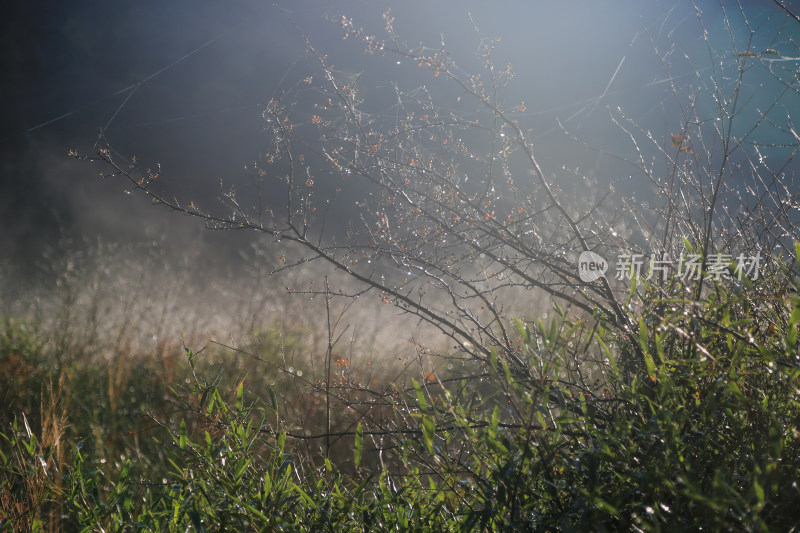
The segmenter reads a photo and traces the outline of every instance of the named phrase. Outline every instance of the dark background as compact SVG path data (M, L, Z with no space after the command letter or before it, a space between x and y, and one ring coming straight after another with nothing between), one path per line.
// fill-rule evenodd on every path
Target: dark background
M630 150L610 123L605 107L621 105L635 120L651 122L658 136L670 134L679 117L665 118L674 108L653 44L674 52L702 50L701 32L693 6L685 1L535 2L389 1L305 1L279 2L235 1L104 1L19 3L2 21L2 140L0 159L0 248L6 260L18 265L34 264L48 247L76 246L99 238L130 241L166 237L182 243L199 241L235 248L251 237L208 236L196 222L157 210L139 196L126 194L119 181L98 179L99 168L67 157L68 149L90 155L100 127L107 126L106 134L117 150L137 157L143 167L161 163L166 190L206 206L216 201L214 186L220 178L232 183L246 179L245 165L258 158L267 144L259 112L270 97L304 76L311 65L302 40L287 18L287 13L320 49L329 53L338 70L345 75L368 69L362 84L379 92L382 82L398 76L391 61L365 57L353 41L342 41L337 25L322 16L346 14L376 34L382 31L381 11L391 6L398 32L409 41L437 45L442 37L466 69L480 67L473 54L478 47L468 13L484 35L502 37L495 57L512 64L517 75L507 93L508 102L526 101L526 127L533 128L546 168L556 170L576 149L553 133L557 116L591 139L604 141L606 149ZM703 20L712 33L723 33L719 3L702 1ZM779 11L771 2L745 2L745 8L755 20L765 20ZM677 80L692 81L691 71L676 71ZM413 86L427 81L406 77L402 81Z

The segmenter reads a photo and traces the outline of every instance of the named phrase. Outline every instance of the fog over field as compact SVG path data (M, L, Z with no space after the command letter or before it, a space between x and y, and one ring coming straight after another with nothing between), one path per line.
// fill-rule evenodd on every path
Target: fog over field
M643 203L653 198L653 186L641 173L608 155L636 159L635 146L615 121L625 120L665 143L682 128L680 104L671 91L689 89L713 69L704 35L714 44L729 40L724 11L714 2L521 3L491 4L483 2L307 2L284 3L156 2L97 6L86 2L27 9L5 23L5 90L3 168L0 186L2 265L8 299L21 305L30 295L45 292L68 270L163 294L171 284L161 270L177 277L192 296L183 295L170 305L199 308L202 301L221 303L213 288L224 287L228 309L237 308L236 298L288 302L286 287L294 284L266 273L285 264L285 252L273 236L247 231L207 231L201 222L153 204L120 180L101 177L101 163L67 157L68 152L92 156L100 132L119 157L136 157L138 168L159 174L158 192L209 213L222 214L222 192L236 187L243 203L280 212L287 202L278 179L263 179L260 192L252 185L264 162L270 140L262 114L271 101L290 94L293 107L316 109L319 92L297 90L319 68L302 35L327 59L338 79L358 84L363 110L383 119L398 115L394 84L411 93L424 87L444 110L464 113L463 92L414 64L362 53L363 43L343 38L340 21L344 15L371 32L383 32L383 13L390 9L396 32L405 42L447 47L463 73L485 67L478 54L480 39L491 39L497 70L510 66L514 75L503 89L502 102L528 132L545 175L577 206L589 205L611 188L626 198ZM318 195L338 197L327 208L323 239L344 241L363 224L365 189L354 181L337 183L319 160L310 160ZM745 1L744 8L761 41L740 44L761 50L782 24L773 5ZM748 80L749 109L765 109L769 117L780 116L781 108L768 105L781 86L764 71ZM320 285L328 272L323 265L299 265L291 275ZM535 313L542 295L521 293L514 305L518 313ZM701 93L693 102L699 116L713 112L714 102ZM621 219L614 230L631 237L639 220ZM486 169L466 163L460 169L477 184ZM215 321L236 316L232 323L244 321L244 307L233 312L213 311ZM746 37L745 18L732 16L733 31ZM513 170L519 180L531 179L530 170ZM271 321L283 304L273 304L265 320ZM97 259L106 249L125 257ZM387 276L409 277L382 264ZM463 267L480 273L482 266L465 262ZM764 124L763 142L769 142L771 133ZM152 267L153 254L164 265ZM388 327L396 318L378 321ZM89 272L102 262L104 271ZM280 175L281 166L267 171Z

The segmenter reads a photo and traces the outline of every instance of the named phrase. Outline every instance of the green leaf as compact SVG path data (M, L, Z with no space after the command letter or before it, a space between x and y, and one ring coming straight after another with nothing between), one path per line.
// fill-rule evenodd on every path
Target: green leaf
M184 347L185 353L187 357L189 363L192 368L194 367L194 361L195 355L191 349Z
M794 300L794 307L790 316L788 330L786 340L789 353L794 353L794 349L797 343L797 338L798 334L797 325L800 320L800 300Z
M643 354L648 375L652 381L656 381L656 369L653 358L648 349L648 340L646 324L643 318L639 318L639 339Z
M662 335L655 332L654 337L656 348L657 353L661 362L664 363L666 358L665 357L665 353L664 351Z
M597 340L606 356L611 366L615 373L615 374L619 374L619 369L617 364L608 347L602 339L598 335Z
M424 394L418 382L412 377L412 384L415 390L419 408L423 412L427 412L427 404L425 399Z
M423 441L429 453L433 453L433 443L435 431L435 422L433 418L427 415L423 417L422 421L423 429Z
M754 480L753 487L754 492L758 500L760 505L764 505L763 504L765 500L765 495L764 490L757 480Z
M241 411L243 407L243 385L244 379L239 384L236 390L236 410Z
M278 403L277 396L274 390L270 387L269 389L269 393L271 402L271 406L274 412L277 413L278 411Z
M744 396L738 384L734 381L728 381L727 386L728 390L740 401L744 400Z
M249 466L253 459L254 458L250 457L239 464L235 471L234 476L235 481L239 481L246 468Z
M527 330L524 324L518 317L514 317L514 320L519 333L526 343L529 342L529 338Z
M214 389L210 396L210 397L207 408L206 409L206 414L210 416L213 412L214 408L217 398L217 393L216 389Z
M128 476L131 462L128 458L123 464L122 470L121 470L119 478L119 481L122 482L126 480Z
M306 492L308 491L303 490L301 486L297 484L293 484L293 487L296 493L299 494L309 507L310 508L315 505L313 498Z
M592 502L600 509L615 516L619 517L620 515L619 511L613 506L601 498L597 497Z
M23 443L30 456L32 457L35 455L36 449L36 441L35 436L31 436L30 440L27 442L23 441Z
M796 259L798 263L799 266L800 264L800 241L796 241L794 244L795 250Z
M179 442L179 448L185 451L188 440L187 436L187 432L185 420L181 420Z
M355 434L354 453L354 463L357 468L360 464L362 456L363 440L363 427L360 421L357 426ZM329 464L326 458L326 466Z
M656 373L656 369L652 355L647 351L643 352L644 358L645 363L648 375L651 381L655 382L657 380Z
M36 443L36 439L31 429L26 416L24 412L22 412L25 429L27 437L28 435L29 442L24 444L29 454L32 456L35 454Z
M506 379L509 384L513 384L514 382L510 369L508 362L504 357L501 361L504 371Z
M628 300L629 305L633 299L633 297L636 293L638 276L637 275L632 264L630 267L631 272L630 285Z
M642 317L639 318L639 340L641 348L646 351L648 348L648 342L647 327L646 323Z

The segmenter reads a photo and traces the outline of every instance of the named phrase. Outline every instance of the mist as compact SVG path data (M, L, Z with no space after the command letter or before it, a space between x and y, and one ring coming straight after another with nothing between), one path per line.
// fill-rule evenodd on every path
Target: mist
M137 262L134 250L164 250L166 270L194 272L188 285L210 287L217 279L229 285L256 261L275 261L284 253L267 237L236 231L209 232L196 220L169 212L111 178L101 178L97 163L66 157L69 150L91 156L100 130L118 154L136 158L138 167L158 169L160 191L213 212L220 209L220 191L233 186L254 198L253 178L268 142L261 113L269 101L297 85L315 66L302 35L334 65L338 76L357 80L367 108L377 115L392 111L394 81L406 91L425 85L435 97L457 109L460 93L411 66L362 53L361 44L343 39L337 22L344 14L369 31L381 31L381 13L390 8L398 34L409 43L446 44L465 73L483 68L475 53L480 37L496 39L494 58L498 66L510 65L515 75L503 93L507 106L524 108L518 119L530 133L546 175L588 203L596 192L584 190L573 179L576 173L588 178L600 191L613 184L645 199L652 187L625 165L601 156L598 150L632 158L634 149L610 118L610 110L622 108L631 121L665 139L682 127L670 118L678 106L671 97L671 84L695 84L695 72L687 68L666 73L659 57L691 56L699 73L712 66L704 63L700 13L713 38L724 37L719 4L674 2L487 3L483 2L281 2L277 7L259 2L186 2L95 5L87 2L28 11L8 34L4 88L12 102L4 124L9 141L3 149L2 224L3 267L7 285L15 288L14 301L24 300L22 285L33 290L50 286L59 275L46 265L50 260L68 264L73 254L92 254L108 245L128 247L125 262ZM345 186L326 226L328 236L341 237L360 222L359 186ZM262 190L264 204L278 211L285 201L278 188L267 183ZM745 8L754 22L768 24L774 9L747 2ZM258 289L276 295L288 284L265 276ZM587 150L568 136L575 136L598 151ZM132 273L120 268L116 275L127 279ZM775 92L774 81L765 80L766 90ZM323 269L308 274L320 281Z

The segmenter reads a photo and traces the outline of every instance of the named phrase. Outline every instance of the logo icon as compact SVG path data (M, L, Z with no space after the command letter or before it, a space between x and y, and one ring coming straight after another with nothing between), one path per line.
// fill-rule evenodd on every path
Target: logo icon
M580 254L578 262L578 270L580 279L584 282L592 282L604 276L605 273L608 269L608 262L599 255L590 251L585 251Z

